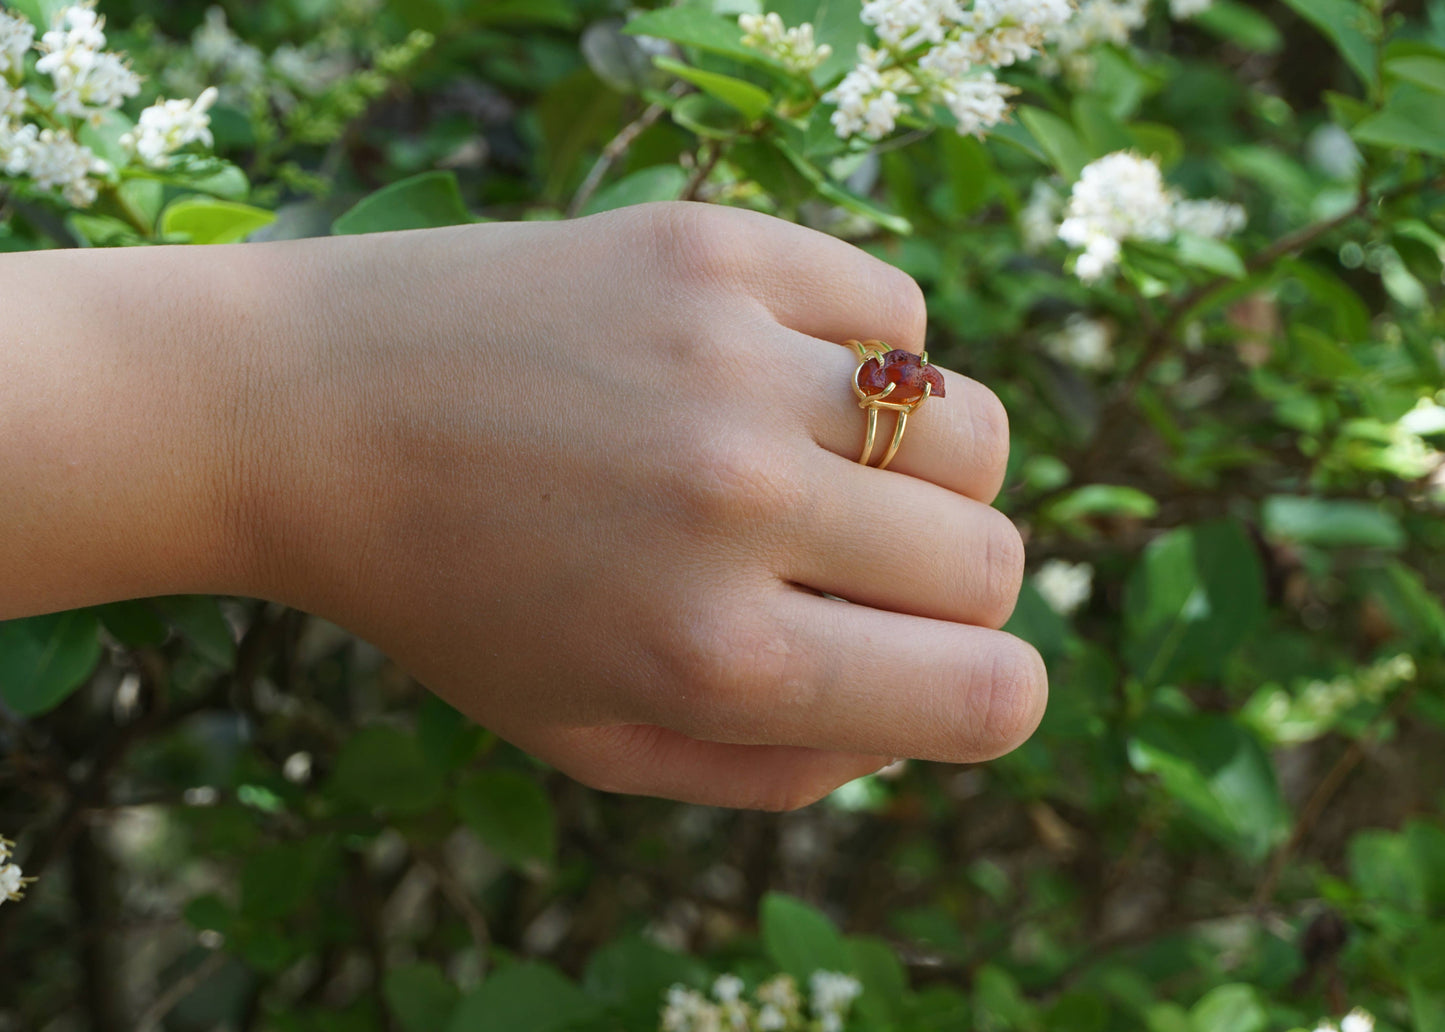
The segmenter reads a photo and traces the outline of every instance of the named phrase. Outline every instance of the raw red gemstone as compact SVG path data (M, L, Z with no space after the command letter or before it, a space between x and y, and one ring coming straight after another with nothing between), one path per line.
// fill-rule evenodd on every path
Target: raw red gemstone
M897 384L896 388L887 400L891 402L908 403L917 400L924 392L925 384L932 384L931 397L945 397L945 384L941 371L932 365L924 366L919 355L903 350L894 350L884 355L881 367L876 360L868 361L858 375L858 385L865 395L872 396L883 393L890 384Z

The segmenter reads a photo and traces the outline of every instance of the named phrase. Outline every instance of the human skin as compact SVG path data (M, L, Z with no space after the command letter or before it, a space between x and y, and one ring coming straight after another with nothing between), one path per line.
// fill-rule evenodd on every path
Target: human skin
M695 203L643 205L570 222L517 223L267 244L0 254L0 485L0 619L162 593L219 593L272 599L327 617L376 644L423 683L500 735L593 787L744 808L793 809L898 757L973 763L1017 747L1037 726L1047 694L1044 666L1033 648L1001 630L1020 589L1024 549L1012 524L989 505L1002 483L1009 434L1002 405L984 386L947 371L947 395L922 407L889 471L858 464L864 419L848 384L857 360L847 338L879 338L916 352L924 345L925 302L911 278L844 242L755 213Z

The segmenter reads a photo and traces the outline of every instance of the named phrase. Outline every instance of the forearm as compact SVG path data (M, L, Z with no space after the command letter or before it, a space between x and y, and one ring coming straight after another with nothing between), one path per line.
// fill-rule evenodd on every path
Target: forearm
M245 549L236 524L243 503L235 472L239 405L244 405L246 355L237 349L246 336L248 276L235 248L164 248L117 251L79 250L0 255L0 494L0 620L124 598L172 593L235 590L244 579Z

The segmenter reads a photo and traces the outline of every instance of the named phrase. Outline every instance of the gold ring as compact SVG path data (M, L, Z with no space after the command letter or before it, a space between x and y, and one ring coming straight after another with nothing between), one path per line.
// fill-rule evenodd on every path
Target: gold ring
M864 445L859 462L868 466L874 449L880 409L896 412L898 417L891 443L876 468L886 470L901 445L909 417L931 397L945 397L944 380L940 370L929 363L926 351L920 356L902 349L893 349L882 340L847 340L844 345L854 347L861 360L853 375L853 388L860 407L868 412Z

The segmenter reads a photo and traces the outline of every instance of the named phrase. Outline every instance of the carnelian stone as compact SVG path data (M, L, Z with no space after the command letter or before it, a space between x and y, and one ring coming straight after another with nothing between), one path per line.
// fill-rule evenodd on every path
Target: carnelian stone
M882 366L875 360L868 361L859 372L857 382L860 389L868 396L882 394L891 383L898 386L886 400L903 404L914 401L923 395L925 384L932 384L931 397L945 397L945 383L941 371L932 365L924 366L919 355L903 350L894 350L884 355Z

